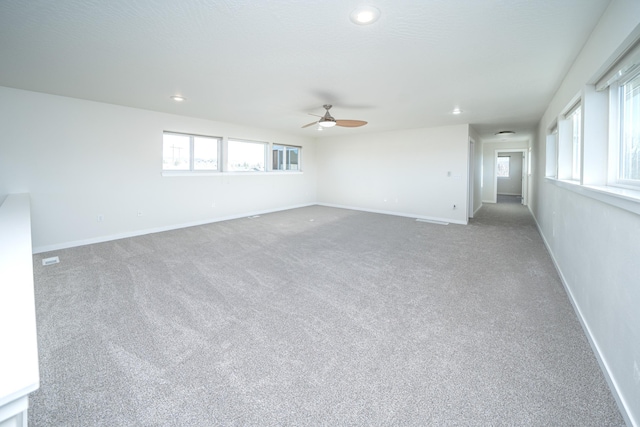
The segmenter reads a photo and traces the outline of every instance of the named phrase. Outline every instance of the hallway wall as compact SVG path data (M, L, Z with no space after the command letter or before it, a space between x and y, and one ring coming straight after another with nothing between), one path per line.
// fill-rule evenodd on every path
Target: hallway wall
M561 275L564 284L587 334L630 425L640 425L640 262L640 217L637 213L594 198L595 193L576 183L571 184L545 177L546 157L546 136L568 104L585 90L611 66L621 52L621 47L640 35L640 2L631 0L613 0L574 63L548 107L539 125L538 138L535 143L534 203L531 207L544 240ZM637 208L640 203L640 192L635 191L636 197L627 200Z

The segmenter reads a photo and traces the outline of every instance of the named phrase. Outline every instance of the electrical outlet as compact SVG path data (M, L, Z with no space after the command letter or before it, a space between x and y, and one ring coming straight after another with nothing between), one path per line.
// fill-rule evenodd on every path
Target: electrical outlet
M98 216L97 214L96 221L98 222L102 222L104 219L104 215L100 214Z
M143 216L143 212L141 211L137 211L137 215L138 217Z

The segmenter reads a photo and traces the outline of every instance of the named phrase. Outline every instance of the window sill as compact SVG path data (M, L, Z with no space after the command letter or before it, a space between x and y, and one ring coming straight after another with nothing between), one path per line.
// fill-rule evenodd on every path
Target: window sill
M208 172L186 171L162 171L162 177L183 177L187 176L191 177L206 176L237 176L260 175L299 175L303 174L303 171L265 171L229 172L230 171L222 172Z
M546 177L547 181L557 186L574 192L582 195L628 211L640 215L640 191L636 190L626 189L616 187L606 186L581 185L574 181L562 180Z

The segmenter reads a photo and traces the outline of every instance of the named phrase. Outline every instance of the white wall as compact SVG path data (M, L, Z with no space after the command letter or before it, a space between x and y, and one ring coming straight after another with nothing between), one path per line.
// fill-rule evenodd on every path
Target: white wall
M0 206L0 276L2 281L0 287L0 426L5 427L23 425L18 422L23 420L26 426L26 413L28 405L28 394L39 388L39 375L33 267L31 239L30 202L28 193L9 196Z
M500 152L499 157L509 157L509 177L497 177L497 194L510 195L522 195L522 165L523 153L519 152Z
M565 284L599 358L622 403L626 408L625 414L632 425L640 425L640 216L636 214L579 194L555 184L553 180L545 179L545 151L546 131L563 109L580 90L600 72L626 38L633 32L640 30L640 0L613 0L558 90L541 120L534 149L536 154L534 191L536 195L532 210L553 258L559 268Z
M496 151L505 152L516 149L527 150L529 145L529 141L525 140L519 141L483 141L483 173L482 180L483 184L482 193L482 199L483 203L495 203L496 188L495 185L496 180L495 178L497 173L495 168L496 160Z
M329 138L318 141L317 152L318 166L318 201L325 204L416 217L444 220L449 222L466 223L467 197L467 166L469 131L468 124L433 128L417 129Z
M76 99L0 87L0 199L11 193L31 193L33 245L35 251L103 240L109 238L253 213L314 203L316 199L316 167L314 141L277 132ZM304 172L300 174L192 176L184 177L161 177L162 137L163 130L218 136L224 136L303 146L302 159ZM96 215L104 215L104 221L97 222Z

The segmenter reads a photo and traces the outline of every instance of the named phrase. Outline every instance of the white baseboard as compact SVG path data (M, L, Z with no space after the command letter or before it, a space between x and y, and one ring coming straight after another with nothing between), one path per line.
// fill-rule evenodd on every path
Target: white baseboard
M287 210L311 206L315 205L315 203L311 203L266 210L246 212L223 217L212 218L196 221L165 226L132 231L91 238L72 241L57 244L34 247L33 254L41 253L98 243L155 233L202 225L212 223L243 218L255 215L262 215Z
M566 292L593 351L619 409L627 425L632 426L639 425L633 421L629 410L625 400L621 394L617 383L611 374L610 369L606 361L603 357L599 345L593 336L580 308L577 303L571 290L550 246L544 235L535 215L529 205L528 208L536 224L537 229L550 256Z
M473 212L474 218L475 216L482 207L484 205L481 203L479 207Z
M514 196L518 196L522 197L522 194L520 193L497 193L497 195L501 195Z
M454 220L456 219L447 218L418 215L410 213L405 213L393 211L378 210L374 209L370 209L358 207L324 203L316 203L317 205L336 208L352 210L366 212L382 214L396 216L404 217L434 221L457 224L466 225L468 221Z
M33 254L36 254L75 247L133 237L160 232L168 231L195 226L224 221L244 218L255 215L261 215L281 211L311 206L316 205L376 213L422 219L460 224L466 225L465 221L454 220L447 218L425 216L388 211L374 210L370 210L348 206L319 203L308 203L267 210L245 212L224 217L210 218L202 220L159 227L137 230L85 239L66 242L50 245L38 246L33 248Z

